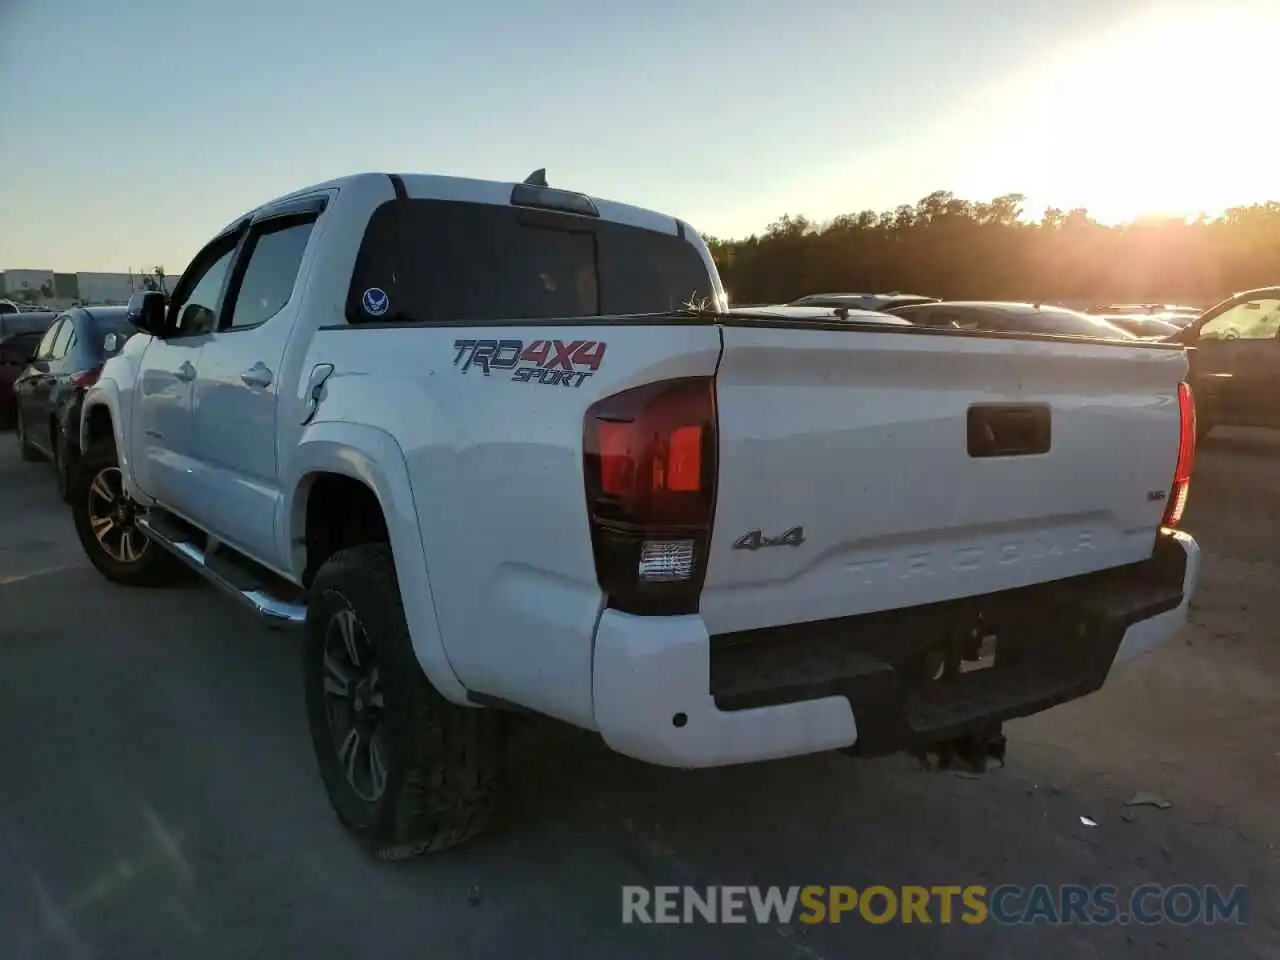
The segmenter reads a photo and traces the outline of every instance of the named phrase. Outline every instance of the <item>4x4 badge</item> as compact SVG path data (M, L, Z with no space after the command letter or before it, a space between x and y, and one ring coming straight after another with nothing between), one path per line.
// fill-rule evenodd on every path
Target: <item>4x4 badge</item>
M754 551L764 547L787 546L797 547L805 542L803 526L796 526L789 529L779 536L771 537L763 535L759 529L748 532L734 542L733 548Z

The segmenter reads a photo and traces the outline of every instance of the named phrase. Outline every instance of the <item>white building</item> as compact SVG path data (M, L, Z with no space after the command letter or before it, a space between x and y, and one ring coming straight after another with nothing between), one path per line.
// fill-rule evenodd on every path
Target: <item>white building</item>
M144 288L143 280L146 275L140 272L130 273L85 272L77 273L59 273L51 270L11 269L0 272L0 298L12 300L19 303L30 303L57 310L65 309L78 304L87 305L121 304L127 302L132 293ZM166 278L166 287L170 289L177 278Z

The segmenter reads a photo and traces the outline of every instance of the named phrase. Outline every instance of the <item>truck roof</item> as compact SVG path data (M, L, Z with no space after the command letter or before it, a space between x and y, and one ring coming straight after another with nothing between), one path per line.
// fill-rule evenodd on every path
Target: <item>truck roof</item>
M364 172L344 176L298 189L273 199L231 221L224 230L233 227L246 216L299 197L380 179L402 183L410 198L433 199L502 205L510 205L512 191L521 181L500 181L425 173L392 173ZM568 191L590 197L598 210L601 219L665 233L678 235L689 229L678 219L652 210L588 195L567 186L551 184L547 189Z

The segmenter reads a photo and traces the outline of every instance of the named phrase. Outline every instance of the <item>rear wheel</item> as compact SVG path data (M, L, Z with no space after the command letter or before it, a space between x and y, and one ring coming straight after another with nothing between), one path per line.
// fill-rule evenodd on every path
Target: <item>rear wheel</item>
M39 453L34 446L31 445L27 437L23 425L20 412L16 417L16 435L19 446L21 459L26 462L35 462L41 459Z
M382 859L399 860L460 844L484 830L494 809L502 754L501 719L493 710L455 706L436 691L421 670L411 644L390 548L385 544L368 544L340 550L320 567L310 591L304 642L304 678L309 724L320 773L330 801L340 820Z
M110 441L100 442L89 449L77 463L69 494L76 532L90 562L108 579L116 583L132 586L156 586L170 582L179 569L178 561L148 539L135 522L144 510L124 493L122 476L114 446Z

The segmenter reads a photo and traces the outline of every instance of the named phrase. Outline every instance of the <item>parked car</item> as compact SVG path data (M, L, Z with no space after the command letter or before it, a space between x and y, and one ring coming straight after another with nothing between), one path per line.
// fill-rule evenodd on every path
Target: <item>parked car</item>
M871 311L882 311L894 306L904 306L913 304L937 302L938 298L900 293L895 291L881 294L853 293L835 293L807 295L791 302L790 306L806 306Z
M1150 317L1161 319L1182 328L1200 316L1204 311L1198 307L1169 304L1103 304L1090 307L1086 313L1113 318L1117 316Z
M919 326L965 330L1066 335L1121 340L1138 340L1137 336L1104 319L1064 308L1031 303L984 301L943 301L938 303L885 308L892 314L904 318Z
M1132 334L1140 339L1165 340L1179 332L1183 327L1170 321L1163 316L1118 314L1120 315L1095 315L1101 319Z
M907 320L888 313L849 308L841 306L833 308L810 306L766 305L731 308L729 312L736 316L745 317L756 316L805 321L812 323L860 323L887 324L901 326L910 324Z
M1001 723L1097 690L1113 665L1169 638L1185 620L1198 569L1198 546L1178 531L1195 445L1185 351L1177 345L978 336L891 323L847 323L732 312L704 241L679 219L550 187L539 173L519 184L420 175L363 174L305 188L239 216L198 253L171 296L140 292L130 305L135 335L86 394L72 511L86 555L105 577L123 584L160 584L180 559L271 623L303 627L305 702L320 777L342 824L393 860L460 843L483 829L497 793L503 711L543 713L599 734L613 750L662 766L707 767L839 749L863 755L927 750L977 763L1004 752Z
M13 391L14 382L30 360L36 346L56 315L52 313L42 314L19 313L15 310L12 314L0 314L0 428L7 429L14 426L16 421L16 406Z
M1203 438L1216 426L1280 427L1280 287L1269 287L1240 292L1208 309L1197 321L1174 336L1176 342L1195 347L1190 356L1190 379L1195 393L1198 431Z
M53 465L60 494L66 495L69 474L80 455L79 436L81 406L85 390L95 382L105 361L120 349L132 331L125 307L74 308L61 314L38 341L27 365L14 382L17 436L22 458L28 461L46 460Z

